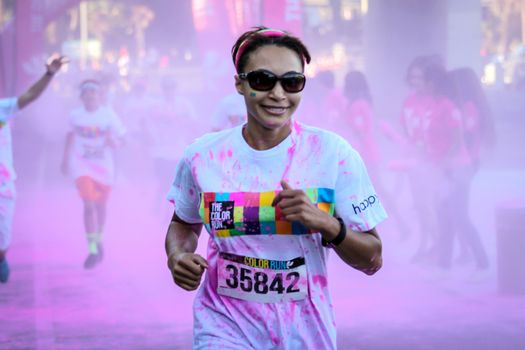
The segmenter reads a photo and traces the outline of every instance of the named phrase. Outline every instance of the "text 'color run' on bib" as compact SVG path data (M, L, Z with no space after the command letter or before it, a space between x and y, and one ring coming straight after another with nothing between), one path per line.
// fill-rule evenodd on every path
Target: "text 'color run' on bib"
M222 295L245 300L266 303L271 303L305 299L308 294L307 273L304 256L284 261L263 259L259 258L242 256L223 252L221 252L218 258L218 285L217 292Z

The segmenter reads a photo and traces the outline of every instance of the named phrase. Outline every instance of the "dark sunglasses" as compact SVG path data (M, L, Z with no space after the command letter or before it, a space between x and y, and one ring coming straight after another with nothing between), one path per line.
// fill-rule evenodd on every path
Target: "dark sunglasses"
M262 69L249 72L250 73L239 73L238 76L241 80L247 80L251 89L259 91L269 91L273 89L278 81L280 81L282 88L289 93L297 93L303 90L305 85L306 79L304 74L296 72L289 72L279 76L267 70Z

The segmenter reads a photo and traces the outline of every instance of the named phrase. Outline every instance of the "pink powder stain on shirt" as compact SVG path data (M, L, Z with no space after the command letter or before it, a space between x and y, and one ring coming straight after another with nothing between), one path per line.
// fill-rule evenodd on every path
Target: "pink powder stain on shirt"
M311 153L314 154L319 154L321 150L321 144L320 139L318 135L310 135L308 138L307 142L311 147Z
M300 317L309 317L312 313L310 309L305 307L300 309Z
M338 164L340 165L344 165L345 163L345 159L341 159L343 160L340 160Z
M7 167L6 167L2 164L0 164L0 179L8 179L12 176L11 175Z
M193 189L191 187L189 190L189 195L193 197L194 195L195 194Z
M233 165L232 168L234 174L238 174L241 170L241 166L239 161L237 160L236 160Z
M199 159L201 156L202 155L198 152L197 152L192 156L191 160L192 168L191 166L193 178L197 181L198 175L197 171L197 167L195 164Z
M290 304L290 309L289 318L290 320L288 321L293 322L295 317L296 302L292 301Z
M292 126L298 136L302 131L302 126L296 121L294 121L293 126Z
M310 135L307 142L311 145L318 145L320 141L318 135Z
M370 224L368 220L365 220L363 217L365 230L371 230Z
M233 153L232 149L228 149L227 154L227 155L230 159L231 157L232 159Z
M321 288L326 288L327 286L327 280L325 276L321 275L315 275L311 277L314 284L316 284L320 285Z
M275 334L272 330L270 330L270 334L271 340L274 345L278 345L282 342L281 341L280 337Z
M283 173L282 180L284 180L288 182L287 178L294 158L295 152L296 151L295 144L294 144L290 147L289 147L287 152L288 156L288 161L285 168Z
M194 162L202 155L198 152L197 152L192 156L191 161Z
M255 321L263 323L265 322L265 320L261 314L256 310L255 309L247 308L246 310L248 315L252 317ZM242 326L241 324L240 326Z
M221 163L223 163L226 158L226 153L224 149L221 149L219 153L219 154L218 158Z
M209 150L209 156L212 161L214 159L214 155L212 150Z
M293 145L292 146L288 148L287 152L289 157L293 157L295 153L295 144Z
M197 168L196 166L192 166L192 174L194 179L196 180L198 176L197 172Z

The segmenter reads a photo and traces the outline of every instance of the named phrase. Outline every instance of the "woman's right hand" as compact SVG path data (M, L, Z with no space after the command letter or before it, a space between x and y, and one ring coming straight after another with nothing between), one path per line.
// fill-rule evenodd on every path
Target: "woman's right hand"
M183 253L179 254L171 254L168 258L168 266L172 274L175 284L176 284L183 289L190 291L197 289L200 284L203 273L208 266L207 261L200 255L192 253Z

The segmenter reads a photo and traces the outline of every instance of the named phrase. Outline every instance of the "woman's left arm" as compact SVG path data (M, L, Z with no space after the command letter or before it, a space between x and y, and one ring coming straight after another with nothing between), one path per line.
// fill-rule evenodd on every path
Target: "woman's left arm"
M325 241L330 242L337 238L343 230L346 230L346 234L342 240L336 246L332 245L334 249L344 262L358 270L370 275L378 271L382 265L382 244L376 229L374 228L370 230L362 232L353 231L345 224L341 221L314 205L307 195L303 190L291 188L285 181L281 182L283 189L275 198L272 205L280 207L281 213L288 222L297 221L315 232L320 232Z
M336 238L345 229L346 234L341 242L337 245L330 245L344 262L358 270L363 272L368 275L372 275L382 267L382 244L378 233L375 228L362 232L352 230L342 222L333 217L329 217L330 224L327 224L325 229L321 231L324 240L329 242ZM341 225L345 225L344 229Z

